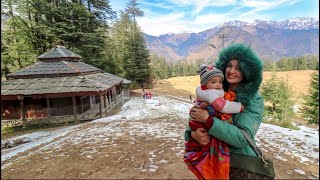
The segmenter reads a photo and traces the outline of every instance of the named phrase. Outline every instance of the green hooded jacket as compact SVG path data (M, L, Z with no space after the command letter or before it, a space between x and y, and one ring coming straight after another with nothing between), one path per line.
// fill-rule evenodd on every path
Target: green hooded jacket
M236 90L236 101L240 102L246 106L243 112L233 115L233 125L214 117L214 121L213 126L209 129L208 133L220 140L225 142L230 145L230 152L233 153L257 156L255 152L251 148L249 144L241 132L238 127L240 127L249 133L249 134L253 140L257 132L262 121L264 106L263 98L258 92L262 79L263 66L262 62L257 55L253 52L251 48L242 44L234 44L224 49L220 52L218 61L216 62L216 66L225 73L226 67L230 60L237 59L244 76L244 80L241 82ZM185 132L185 141L189 140L191 131L188 126ZM228 85L226 81L224 81L224 89L228 90Z

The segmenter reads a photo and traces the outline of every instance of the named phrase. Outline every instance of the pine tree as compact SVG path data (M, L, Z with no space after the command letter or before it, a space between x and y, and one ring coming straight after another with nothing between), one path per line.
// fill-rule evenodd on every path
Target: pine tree
M112 45L108 35L108 20L112 19L115 15L110 6L108 0L72 0L74 1L61 0L2 0L6 8L7 12L2 12L8 14L9 18L6 29L2 34L2 57L5 63L2 66L5 72L19 69L35 62L37 56L45 52L49 49L56 45L63 45L82 56L84 62L105 70L113 70L115 65L114 59L112 57L112 53L109 49Z
M150 74L151 76L150 64L149 66L150 61L149 52L146 46L146 43L141 32L137 32L129 39L128 46L128 57L124 63L123 67L125 72L125 77L134 81L138 83L141 87L145 84L150 84L151 78Z
M144 12L140 10L140 8L138 6L137 0L130 0L129 3L126 4L127 8L125 10L126 13L128 14L130 18L133 18L133 22L136 23L136 17L142 17L144 16Z
M312 77L311 80L310 85L309 94L305 96L303 105L302 109L302 113L304 114L305 119L307 119L309 123L311 123L318 124L319 122L319 72L315 72L310 76Z
M32 42L30 36L30 29L28 20L19 16L26 15L26 6L27 0L16 1L18 0L4 0L2 6L1 13L9 18L4 22L4 28L1 33L2 38L1 41L1 54L2 64L1 62L2 77L9 73L17 70L27 66L35 62L36 60L36 52L33 48Z
M131 22L128 15L126 13L120 12L120 17L119 19L115 21L114 25L111 31L111 39L114 45L112 47L113 57L115 60L116 64L120 65L115 70L117 75L124 77L125 73L123 65L129 57L129 51L128 47L130 34L132 33L132 28Z
M136 6L138 5L135 0L131 0L127 5L125 12L121 12L120 19L116 22L112 31L112 39L115 45L114 48L114 57L115 61L122 65L118 70L121 76L131 80L138 84L141 87L145 85L149 85L152 83L152 79L150 65L150 56L144 39L143 34L140 28L135 20L136 17L141 17L144 13Z
M158 55L152 55L150 59L150 61L151 73L155 80L160 79L165 79L169 78L169 65L166 61L165 58L157 56Z
M265 102L265 113L269 122L271 122L281 126L287 127L291 127L292 125L293 109L292 90L290 86L288 84L288 80L281 79L277 77L277 76L274 70L270 79L266 80L266 82L262 84L261 89L261 94L263 95Z
M299 57L298 60L297 64L298 62L298 70L303 70L307 69L307 63L305 57Z

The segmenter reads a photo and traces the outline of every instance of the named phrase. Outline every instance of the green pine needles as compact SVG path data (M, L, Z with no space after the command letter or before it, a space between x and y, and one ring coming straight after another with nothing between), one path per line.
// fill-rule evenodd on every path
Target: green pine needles
M260 91L264 98L265 102L265 112L264 121L273 124L288 128L294 128L294 125L292 123L294 113L293 112L293 107L294 103L292 95L292 89L290 85L289 87L288 80L288 79L285 80L282 78L277 77L276 73L274 71L270 79L269 79L264 83L263 83L261 87L261 91Z
M309 92L305 92L308 93L304 98L304 101L302 109L303 116L304 119L308 120L309 123L318 124L319 122L319 72L313 72L315 73L311 74L311 79Z

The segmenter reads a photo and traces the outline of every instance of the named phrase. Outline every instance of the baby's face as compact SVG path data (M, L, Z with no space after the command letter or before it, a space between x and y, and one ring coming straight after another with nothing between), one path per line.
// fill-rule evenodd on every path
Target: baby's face
M222 77L218 76L217 76L215 77L214 77L211 79L206 83L206 87L209 89L223 89L222 81L223 81Z

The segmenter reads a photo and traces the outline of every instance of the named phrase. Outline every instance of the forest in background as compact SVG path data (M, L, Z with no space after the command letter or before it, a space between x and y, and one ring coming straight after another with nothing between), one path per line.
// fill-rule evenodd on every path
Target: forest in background
M201 63L209 64L214 62L209 62L202 60L195 61L190 63L186 60L182 60L175 62L171 62L173 61L168 62L165 58L153 55L151 57L151 63L150 63L154 79L166 79L171 77L186 76L191 76L196 75L199 67ZM286 57L282 58L278 61L274 61L266 59L262 59L264 66L264 71L280 71L303 70L319 70L319 56L313 55L307 55L300 57L290 57L286 58Z

